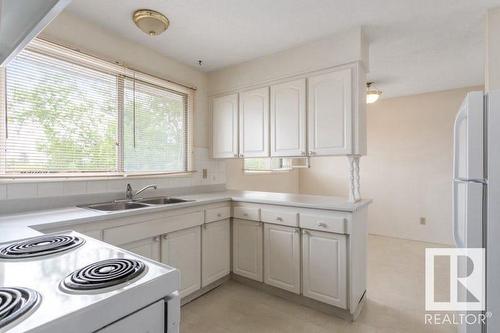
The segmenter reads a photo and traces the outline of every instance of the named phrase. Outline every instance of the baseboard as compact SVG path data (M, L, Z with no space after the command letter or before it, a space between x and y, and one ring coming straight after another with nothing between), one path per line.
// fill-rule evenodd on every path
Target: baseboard
M231 275L227 275L217 280L198 290L189 295L182 298L181 301L181 306L186 304L209 292L210 291L220 286L225 282L231 279Z

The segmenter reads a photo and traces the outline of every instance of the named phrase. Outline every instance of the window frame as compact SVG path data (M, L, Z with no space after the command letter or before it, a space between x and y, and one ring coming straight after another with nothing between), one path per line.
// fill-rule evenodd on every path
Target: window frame
M5 156L6 146L6 131L8 114L6 108L7 103L6 68L0 66L0 180L33 179L72 179L93 179L120 178L158 176L177 176L188 175L194 172L193 167L193 121L195 88L138 71L119 63L106 60L57 44L36 37L26 48L27 51L37 53L109 74L115 75L117 79L117 113L118 130L117 141L118 145L117 154L117 170L112 172L75 172L65 173L61 172L33 173L6 173L6 160ZM124 82L126 78L147 83L183 96L185 100L185 170L172 172L165 171L143 172L124 172L124 137L123 133L124 109Z

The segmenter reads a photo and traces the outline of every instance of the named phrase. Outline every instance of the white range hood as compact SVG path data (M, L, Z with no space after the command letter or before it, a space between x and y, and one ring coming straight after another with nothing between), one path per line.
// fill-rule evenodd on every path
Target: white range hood
M42 31L44 27L50 23L72 0L0 0L0 66L4 66L12 59L35 37Z

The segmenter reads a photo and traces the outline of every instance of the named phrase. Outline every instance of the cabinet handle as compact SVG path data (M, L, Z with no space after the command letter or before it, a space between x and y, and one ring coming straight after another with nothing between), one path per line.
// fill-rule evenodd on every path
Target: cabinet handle
M154 237L153 236L153 241L156 242L158 242L160 239L160 237L158 236Z
M239 157L242 158L245 156L242 154L240 154Z
M164 236L163 234L163 239L166 240L168 239L166 238L168 238L166 234Z
M276 220L281 221L283 221L283 218L278 216L276 219Z
M305 156L306 154L305 150L304 152L303 150L301 153L302 156Z
M310 151L309 153L310 155L314 155L317 153L313 151Z
M310 235L309 231L305 230L304 229L302 233L305 235Z
M317 225L319 227L327 228L327 224L323 222L318 222Z
M294 231L294 233L299 233L299 229L295 228Z

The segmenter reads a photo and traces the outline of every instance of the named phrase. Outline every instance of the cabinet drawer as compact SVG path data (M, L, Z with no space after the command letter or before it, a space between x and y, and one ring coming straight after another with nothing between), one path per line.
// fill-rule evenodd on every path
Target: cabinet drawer
M296 227L298 226L298 213L289 211L276 210L270 209L261 209L261 219L263 222L276 224L289 226Z
M347 233L348 216L341 213L336 214L334 213L329 214L301 213L299 219L301 228L321 231L337 233Z
M233 213L233 217L236 218L250 220L260 221L260 210L259 208L251 207L234 207Z
M160 235L167 233L200 225L203 223L202 211L190 213L174 216L170 216L145 222L110 228L103 231L103 241L110 243L114 245L119 245L130 242Z
M207 223L221 220L225 219L230 218L230 207L219 207L215 208L205 209L205 222Z

